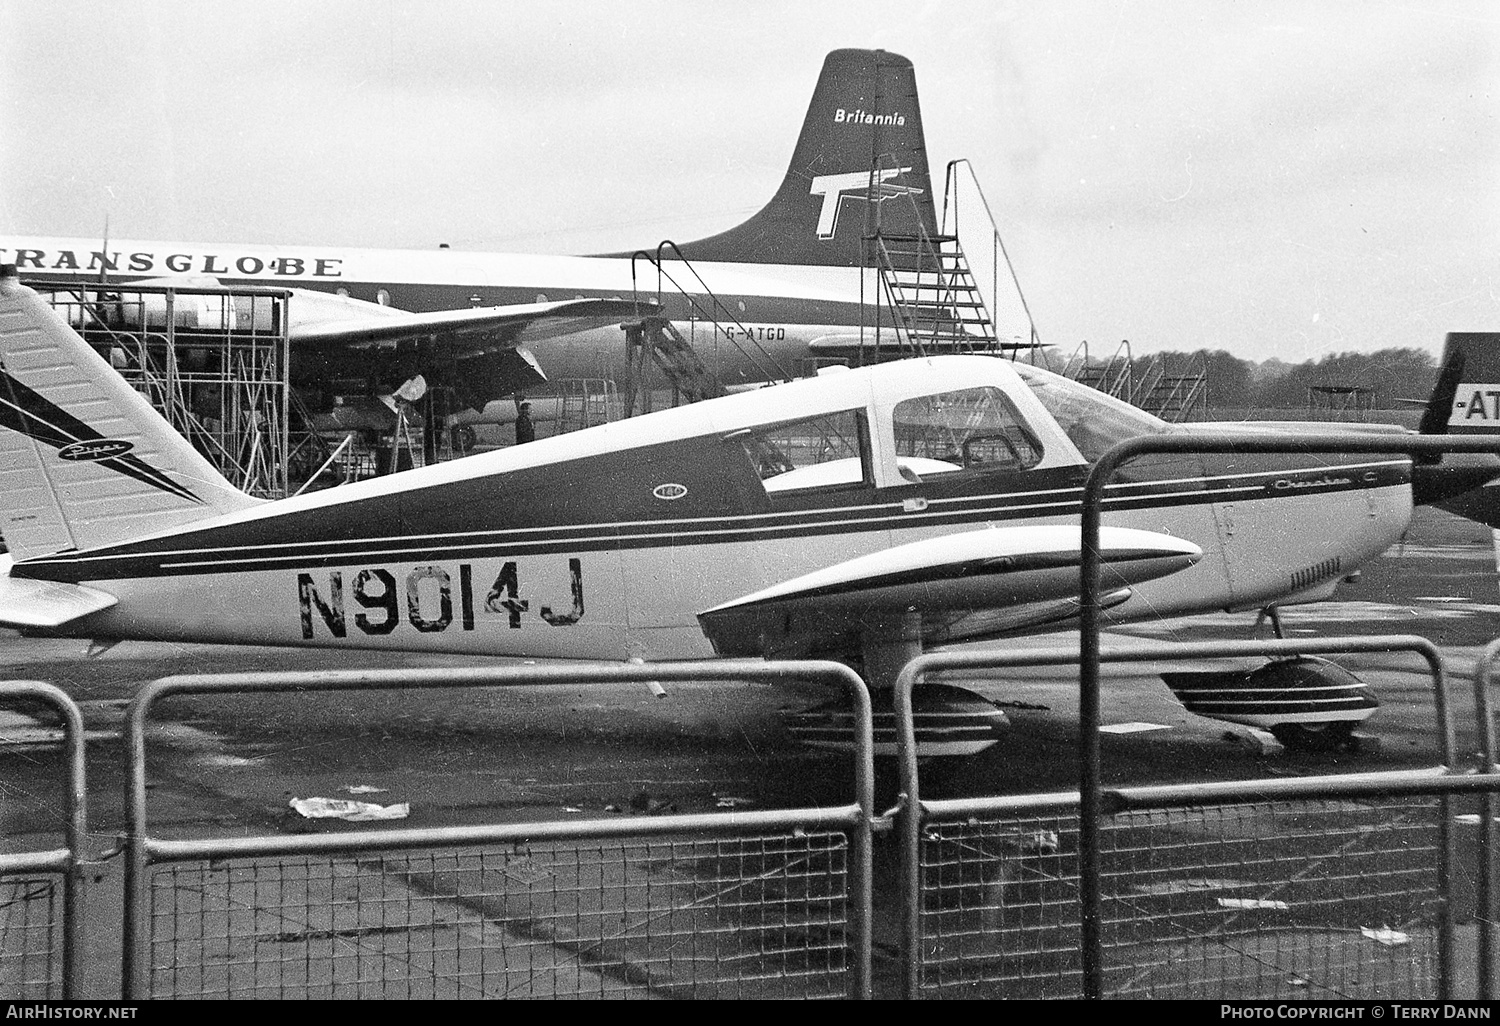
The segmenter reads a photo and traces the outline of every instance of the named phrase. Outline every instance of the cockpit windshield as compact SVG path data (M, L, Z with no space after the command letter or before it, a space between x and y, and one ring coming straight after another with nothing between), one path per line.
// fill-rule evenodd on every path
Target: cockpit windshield
M1051 372L1017 362L1012 366L1062 428L1086 460L1092 464L1107 450L1124 439L1170 431L1167 423L1119 399Z

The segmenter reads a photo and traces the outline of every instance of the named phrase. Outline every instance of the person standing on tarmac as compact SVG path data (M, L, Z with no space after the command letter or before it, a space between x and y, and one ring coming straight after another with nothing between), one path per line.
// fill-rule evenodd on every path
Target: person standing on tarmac
M535 429L529 414L530 404L523 401L518 404L515 426L515 444L521 444L534 441L535 437Z

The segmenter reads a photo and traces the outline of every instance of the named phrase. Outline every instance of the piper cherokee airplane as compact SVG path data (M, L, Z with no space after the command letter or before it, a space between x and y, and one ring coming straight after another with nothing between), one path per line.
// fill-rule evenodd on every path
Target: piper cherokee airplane
M1118 439L1171 427L1134 407L1045 371L986 356L943 356L827 373L277 502L253 499L232 487L43 300L0 269L0 527L11 553L0 558L0 624L71 637L387 649L559 658L836 657L861 667L877 689L925 645L989 638L1066 621L1077 611L1080 488L1091 459ZM1109 492L1102 546L1108 615L1117 622L1326 597L1343 576L1399 539L1414 502L1410 460L1289 456L1255 462L1174 456L1135 464ZM1291 721L1345 722L1368 715L1374 701L1358 683L1327 688L1312 713L1305 693L1267 692L1261 712ZM997 708L976 716L971 707L924 736L926 754L965 754L994 743Z
M483 400L533 388L544 376L623 380L630 370L620 321L661 314L671 321L723 387L793 377L805 359L846 360L861 352L862 297L877 292L862 249L877 207L884 231L907 235L938 230L913 68L909 59L882 51L844 49L827 56L784 179L769 203L747 221L716 236L661 249L662 265L683 289L659 288L656 269L628 253L583 257L480 253L191 243L0 236L0 261L14 263L26 279L73 282L93 288L104 275L116 283L175 275L232 286L297 287L290 309L295 381L338 377L341 351L381 343L392 363L390 387L420 372L430 384L484 382ZM529 340L543 344L533 359L520 328L546 316L550 321L531 331ZM368 351L344 355L344 362L369 370ZM664 309L633 306L635 300L659 299ZM387 350L404 339L409 344L398 359ZM417 340L431 337L445 344L417 349ZM494 343L474 347L475 332L490 336ZM472 357L486 357L486 366L477 374Z

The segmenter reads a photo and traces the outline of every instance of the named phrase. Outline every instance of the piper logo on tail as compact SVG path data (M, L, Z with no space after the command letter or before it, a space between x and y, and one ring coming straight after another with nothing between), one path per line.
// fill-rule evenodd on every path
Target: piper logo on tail
M1453 408L1448 422L1449 427L1494 426L1500 430L1500 384L1461 383L1456 389Z
M124 440L102 439L75 442L61 447L58 451L58 458L69 461L97 461L120 456L133 449L133 443Z
M911 171L911 166L879 170L872 175L870 171L860 171L812 177L810 194L824 197L816 230L820 239L832 239L835 235L843 195L857 190L861 192L873 184L873 191L877 203L900 195L921 194L924 190L915 187L885 184L890 180ZM866 199L860 193L849 198Z

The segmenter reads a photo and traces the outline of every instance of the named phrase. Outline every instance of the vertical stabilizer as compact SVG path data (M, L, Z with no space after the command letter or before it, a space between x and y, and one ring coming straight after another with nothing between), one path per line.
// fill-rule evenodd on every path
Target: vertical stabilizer
M1456 332L1447 334L1438 379L1420 425L1422 434L1500 434L1500 333L1482 332Z
M905 57L879 50L840 49L827 55L785 178L772 200L749 220L721 234L680 246L688 260L847 266L861 266L861 241L878 219L883 231L895 235L917 235L919 226L931 234L936 232L935 209L912 62Z
M1448 333L1437 381L1418 428L1423 435L1500 435L1500 333L1489 332ZM1456 481L1468 480L1470 489L1432 499L1433 505L1495 528L1500 527L1500 460L1487 454L1446 455L1442 459L1438 471L1445 471ZM1500 561L1500 533L1496 534L1496 553ZM1414 482L1420 482L1423 471L1419 466ZM1444 491L1457 491L1457 484Z
M127 540L258 503L232 486L35 292L19 283L12 265L0 268L0 533L14 559L73 549L85 549Z

